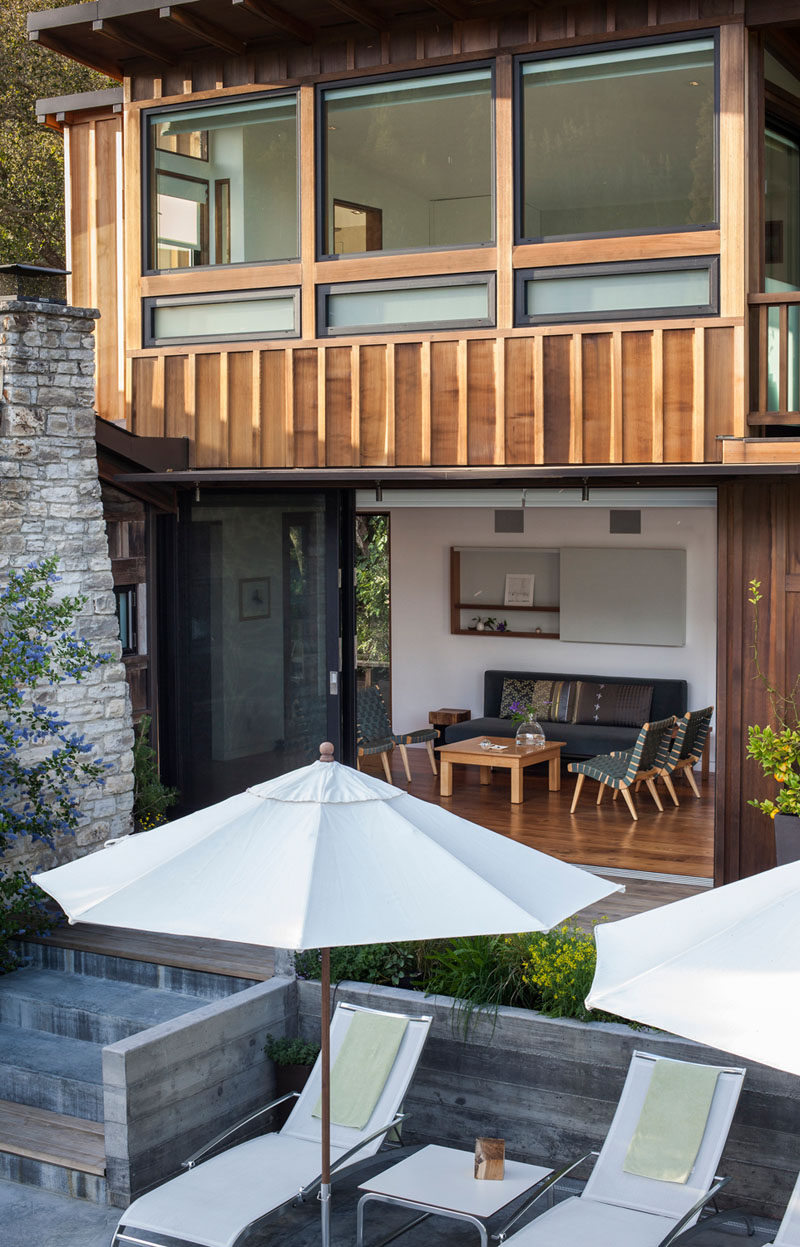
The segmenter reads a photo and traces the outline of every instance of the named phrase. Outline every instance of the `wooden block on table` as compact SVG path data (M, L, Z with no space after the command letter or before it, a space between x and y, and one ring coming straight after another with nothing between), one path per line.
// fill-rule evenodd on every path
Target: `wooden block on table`
M477 1137L475 1147L475 1162L474 1175L476 1179L489 1180L501 1180L504 1175L504 1157L505 1145L503 1139Z

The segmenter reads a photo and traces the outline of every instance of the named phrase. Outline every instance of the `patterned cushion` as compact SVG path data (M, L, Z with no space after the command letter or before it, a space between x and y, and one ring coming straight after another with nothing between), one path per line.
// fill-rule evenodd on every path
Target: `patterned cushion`
M548 718L545 708L549 708L552 696L553 680L531 680L504 678L499 714L499 718L510 718L514 712L512 708L515 703L519 703L520 707L537 706L541 708L540 718Z
M570 681L555 681L552 686L551 701L547 717L548 721L559 723L570 723L575 722L575 714L577 690L580 686L580 682Z
M579 723L618 726L640 727L649 719L653 690L652 685L578 682L574 722Z

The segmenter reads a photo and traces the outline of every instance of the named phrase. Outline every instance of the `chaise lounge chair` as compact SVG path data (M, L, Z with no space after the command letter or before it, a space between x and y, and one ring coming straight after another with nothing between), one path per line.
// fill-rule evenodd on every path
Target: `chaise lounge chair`
M509 1247L665 1247L696 1222L703 1208L729 1180L713 1176L730 1128L745 1073L745 1069L701 1066L634 1051L620 1101L600 1153L591 1153L544 1180L496 1238ZM559 1203L510 1236L507 1232L555 1182L594 1154L598 1158L582 1194ZM693 1114L694 1140L681 1135L687 1116ZM701 1108L703 1090L707 1096L705 1114ZM663 1176L644 1176L655 1171Z
M799 1176L792 1192L777 1234L772 1242L764 1245L766 1247L800 1247L800 1178Z
M186 1171L137 1199L122 1216L112 1239L112 1247L236 1247L259 1221L293 1202L306 1199L319 1188L321 1161L320 1119L316 1114L321 1088L319 1057L303 1092L283 1096L223 1132L182 1164ZM403 1114L399 1111L429 1031L432 1018L390 1014L340 1003L335 1010L331 1028L332 1090L331 1167L335 1178L349 1166L375 1155L390 1130L401 1122ZM336 1125L336 1094L336 1059L358 1014L401 1019L407 1023L392 1061L393 1047L384 1054L390 1067L378 1076L374 1103L366 1108L368 1119L359 1127ZM298 1100L281 1130L248 1140L199 1163L201 1159L246 1125L293 1097Z

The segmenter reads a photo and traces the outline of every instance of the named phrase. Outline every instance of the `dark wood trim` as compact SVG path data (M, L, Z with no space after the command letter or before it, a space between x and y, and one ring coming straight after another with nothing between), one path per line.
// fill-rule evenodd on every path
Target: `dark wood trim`
M116 456L130 465L156 472L166 473L185 470L189 464L189 438L151 437L138 436L97 416L95 427L95 437L98 447Z
M99 56L81 54L69 47L67 43L52 35L41 30L28 30L28 41L37 44L98 72L116 81L122 82L124 76L121 67L111 61Z
M173 66L177 59L164 48L153 41L139 36L117 21L105 19L99 19L92 22L92 30L94 34L104 37L131 49L135 53L140 53L160 64L167 66Z
M301 42L308 44L314 43L315 31L309 24L299 19L280 6L268 0L231 0L233 7L241 6L249 12L281 30L292 35Z
M159 7L159 18L178 25L207 44L233 55L245 55L247 44L233 35L220 26L199 15L188 12L184 8L173 5Z

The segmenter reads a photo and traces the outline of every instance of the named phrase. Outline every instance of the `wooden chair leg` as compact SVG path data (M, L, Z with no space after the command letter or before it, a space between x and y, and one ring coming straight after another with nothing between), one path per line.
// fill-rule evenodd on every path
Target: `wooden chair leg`
M618 799L619 795L619 789L614 789L613 792L613 800L615 801Z
M393 782L388 755L388 751L383 751L380 755L386 780L390 784Z
M429 740L425 742L433 774L437 775L437 770L436 759L432 740Z
M596 805L600 805L606 786L606 784L602 781L600 781L599 786L598 793L596 801Z
M405 772L407 781L410 784L412 780L408 759L407 748L404 744L399 744L399 747Z
M623 787L621 790L624 798L628 806L632 816L635 821L638 821L638 815L636 811L630 791L628 787Z
M582 787L586 776L582 773L578 773L577 779L570 811L571 814L574 813Z
M357 770L360 771L362 770L362 760L361 755L357 755Z
M674 804L677 806L679 805L679 800L670 775L664 773L663 777L667 790Z
M656 787L655 779L651 777L647 779L646 783L648 788L659 811L662 813L664 808Z
M686 777L696 797L700 798L701 795L695 779L691 765L684 768Z

